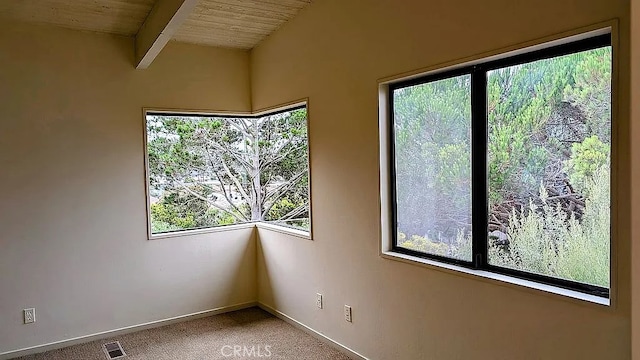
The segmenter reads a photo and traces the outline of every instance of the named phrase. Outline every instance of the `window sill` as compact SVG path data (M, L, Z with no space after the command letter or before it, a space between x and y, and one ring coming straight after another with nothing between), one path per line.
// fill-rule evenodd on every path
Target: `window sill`
M308 240L312 240L311 232L278 225L270 223L264 222L255 223L256 228L268 230L304 239Z
M252 229L256 228L260 229L264 229L281 233L308 240L311 240L311 233L307 231L301 230L264 222L250 222L250 223L227 225L202 229L186 230L165 233L153 234L148 236L148 240L155 240L159 239L180 237L193 236L212 233L238 230L245 229Z
M560 296L564 299L577 300L603 306L610 307L611 303L610 299L600 297L558 287L505 275L482 270L476 270L454 265L439 262L410 255L389 251L384 251L380 254L382 258L408 263L446 272L451 274L484 280L504 286L522 289L527 289L551 296Z
M154 240L168 238L179 237L192 236L211 233L230 231L238 230L243 229L250 229L255 228L256 223L245 223L241 224L226 225L215 227L199 229L189 230L183 230L172 232L153 234L149 235L148 238L150 240Z

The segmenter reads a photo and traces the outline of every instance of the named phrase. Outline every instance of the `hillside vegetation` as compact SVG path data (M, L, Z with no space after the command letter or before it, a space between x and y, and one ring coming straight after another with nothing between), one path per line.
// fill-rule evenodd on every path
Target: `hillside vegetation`
M490 71L487 78L489 227L484 235L482 229L473 229L477 236L489 236L489 264L497 265L607 287L609 286L611 109L611 48L606 47L583 52ZM394 94L397 181L398 245L407 248L467 260L471 259L471 134L470 76L452 78L399 89Z

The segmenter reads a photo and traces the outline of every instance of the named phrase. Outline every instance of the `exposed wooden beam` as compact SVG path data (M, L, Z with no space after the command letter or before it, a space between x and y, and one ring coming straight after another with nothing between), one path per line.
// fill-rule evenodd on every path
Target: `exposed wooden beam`
M158 0L155 4L136 36L135 43L136 69L145 69L149 66L164 47L173 36L173 35L192 12L199 0Z

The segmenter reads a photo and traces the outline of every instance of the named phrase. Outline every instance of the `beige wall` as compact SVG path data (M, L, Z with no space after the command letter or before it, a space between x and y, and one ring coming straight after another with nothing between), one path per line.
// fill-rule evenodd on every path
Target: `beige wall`
M219 307L256 300L255 239L251 229L197 236L147 241L143 157L142 107L214 109L250 111L249 53L170 43L148 70L138 71L133 68L133 39L2 21L0 25L0 243L0 353L22 348ZM37 323L22 325L22 308L37 307Z
M620 174L619 193L628 194L630 161L640 157L637 143L628 157L629 83L629 3L625 0L545 0L524 2L509 0L318 0L251 53L251 87L248 53L170 43L147 71L133 69L133 39L0 21L0 225L0 353L27 347L257 299L373 359L452 359L471 357L478 359L628 359L630 355L630 229L640 232L640 224L630 225L629 201L623 196L620 203L617 309L607 310L488 281L450 274L379 258L377 79L474 55L607 20L620 18ZM260 228L258 247L250 230L146 241L141 107L250 111L276 105L309 96L313 194L314 242ZM37 307L37 324L22 325L21 309ZM343 321L342 305L353 305L354 324ZM315 309L315 292L324 293L325 310ZM632 205L640 204L635 191ZM634 89L640 87L636 71Z
M252 51L252 101L255 109L309 96L309 102L314 242L260 230L258 256L258 300L372 359L630 359L630 260L628 183L629 57L629 2L625 0L541 0L537 1L477 0L319 0ZM620 18L619 111L619 162L617 242L619 253L616 310L605 309L515 287L447 273L378 257L379 229L377 79L471 56L612 19ZM353 305L353 324L343 320L342 304ZM315 309L315 292L325 295L325 310Z

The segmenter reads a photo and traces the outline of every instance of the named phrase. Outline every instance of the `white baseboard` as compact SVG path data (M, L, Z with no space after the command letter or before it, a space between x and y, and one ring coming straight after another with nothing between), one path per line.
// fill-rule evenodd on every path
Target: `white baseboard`
M371 360L344 345L311 328L304 324L277 310L265 304L258 302L257 306L286 322L303 331L343 353L352 359L361 360Z
M29 347L0 353L0 360L4 360L13 358L47 351L107 338L126 334L147 329L163 326L185 321L214 315L238 310L258 306L257 302L253 301L227 306L202 311L159 320L96 333L72 338Z

